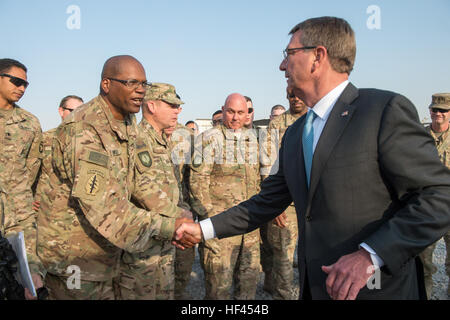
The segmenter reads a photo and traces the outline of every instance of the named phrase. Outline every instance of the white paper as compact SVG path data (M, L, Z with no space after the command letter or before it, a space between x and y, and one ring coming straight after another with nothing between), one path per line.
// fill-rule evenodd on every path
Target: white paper
M18 259L18 270L15 275L17 280L24 288L28 288L34 297L37 297L36 292L29 268L27 258L24 236L23 232L20 232L7 238L12 247L15 252Z

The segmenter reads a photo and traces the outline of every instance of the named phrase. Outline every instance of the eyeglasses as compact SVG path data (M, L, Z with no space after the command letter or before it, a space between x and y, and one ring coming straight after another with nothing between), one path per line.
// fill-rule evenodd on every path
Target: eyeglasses
M449 112L450 110L448 110L437 108L431 108L431 111L434 113L438 113L438 112L443 114Z
M139 87L140 85L144 88L148 87L146 86L151 86L151 83L150 83L146 81L141 81L143 82L134 79L128 80L123 80L112 78L107 78L107 79L119 82L131 89L135 89Z
M306 47L291 48L287 48L283 50L283 56L285 60L288 56L289 55L294 54L296 51L301 50L315 49L317 47L315 46L304 46Z
M0 74L0 76L9 77L10 79L9 81L17 87L19 87L24 86L26 90L27 86L28 88L29 82L27 82L27 81L17 77L8 74L2 73L4 74Z
M254 112L254 108L250 107L249 109L248 107L248 113L253 113Z

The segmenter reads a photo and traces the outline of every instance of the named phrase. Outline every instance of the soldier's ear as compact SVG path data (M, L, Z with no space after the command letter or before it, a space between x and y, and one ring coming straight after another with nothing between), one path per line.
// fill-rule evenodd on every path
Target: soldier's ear
M105 93L106 94L110 93L109 92L110 85L111 81L109 79L105 78L103 79L102 80L100 86L101 87L101 91Z
M156 114L156 102L151 100L150 100L146 102L147 107L150 113L154 114L155 112Z

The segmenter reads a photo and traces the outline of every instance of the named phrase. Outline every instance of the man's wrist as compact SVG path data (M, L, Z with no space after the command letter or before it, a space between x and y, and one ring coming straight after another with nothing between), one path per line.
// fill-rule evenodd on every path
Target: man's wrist
M202 235L203 239L201 240L206 241L212 239L216 237L215 232L211 219L208 218L199 222Z

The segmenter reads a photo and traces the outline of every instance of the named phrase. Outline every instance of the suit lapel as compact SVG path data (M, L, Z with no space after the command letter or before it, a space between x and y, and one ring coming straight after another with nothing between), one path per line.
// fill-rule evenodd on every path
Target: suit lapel
M325 165L335 145L338 141L347 125L352 117L355 107L349 104L358 96L358 89L349 83L337 101L332 110L326 123L316 147L313 157L311 172L311 179L308 197L308 210L319 180ZM302 159L303 169L304 173L304 164Z

